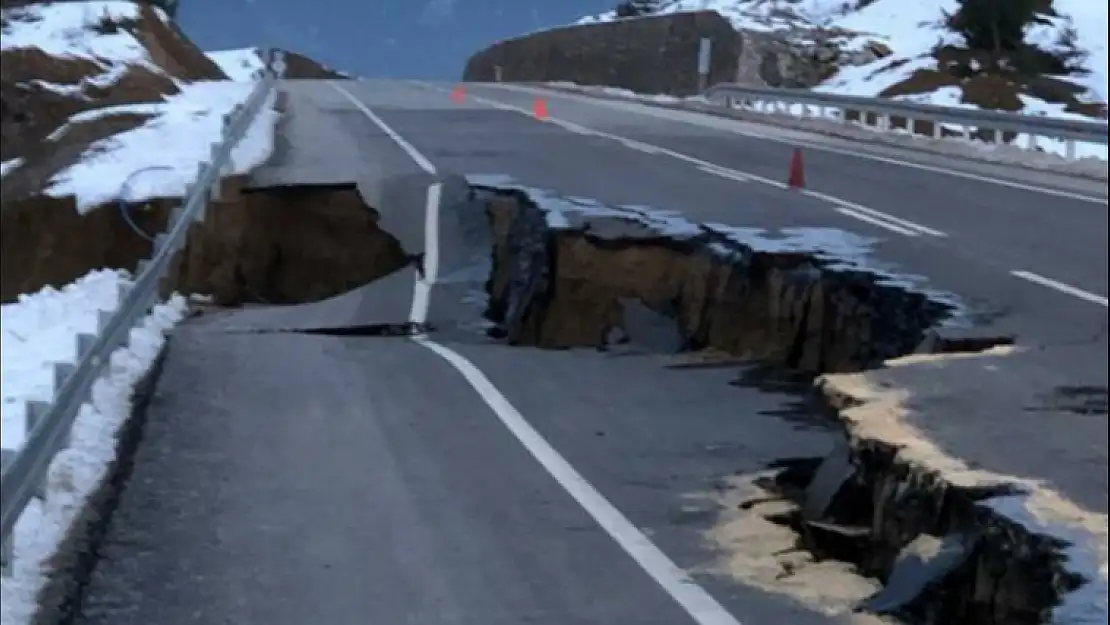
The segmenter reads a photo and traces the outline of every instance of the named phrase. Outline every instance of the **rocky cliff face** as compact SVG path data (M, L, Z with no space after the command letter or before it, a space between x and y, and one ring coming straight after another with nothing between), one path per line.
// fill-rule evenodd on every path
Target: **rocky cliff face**
M766 32L741 28L739 32L743 43L741 50L735 82L748 85L793 88L807 88L815 86L831 77L842 67L857 66L868 64L891 54L889 47L879 41L869 41L858 47L848 47L841 44L841 33L835 30L812 29L798 34Z
M735 30L730 22L715 11L657 15L555 29L493 44L470 58L463 75L466 81L495 81L500 70L500 80L519 82L567 81L579 84L618 87L640 92L685 96L697 94L697 57L700 38L708 38L713 43L708 83L729 82L778 87L811 87L832 76L841 66L866 64L891 53L888 47L877 41L850 47L844 45L842 30L811 28L789 33L767 32L751 29Z
M697 65L700 39L709 38L713 50L709 75L710 83L735 80L742 40L728 21L715 12L707 11L620 21L555 29L497 43L477 53L468 60L463 79L470 81L496 81L499 71L501 80L517 82L544 81L568 81L580 84L615 86L646 93L663 93L678 96L694 95L698 88Z

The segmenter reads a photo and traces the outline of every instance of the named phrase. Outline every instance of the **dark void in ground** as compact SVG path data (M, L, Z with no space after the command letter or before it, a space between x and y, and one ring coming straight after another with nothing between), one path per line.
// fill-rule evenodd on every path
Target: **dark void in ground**
M715 359L686 366L750 365L741 383L795 392L802 398L791 415L814 423L814 414L832 410L806 394L817 374L861 371L906 354L974 351L1012 343L1013 337L980 336L949 326L962 312L956 299L924 291L911 282L868 264L866 243L822 229L797 229L772 236L758 231L690 223L676 217L635 208L613 208L582 201L559 200L537 190L494 185L477 188L485 197L494 238L487 317L494 325L493 333L511 344L547 348L645 349L650 351L714 353ZM893 615L914 623L954 625L1020 625L1046 622L1048 612L1081 581L1064 568L1063 543L1033 534L979 503L1001 493L953 486L935 474L898 460L895 446L846 438L827 458L798 458L773 467L779 476L763 485L771 498L790 503L767 518L797 532L797 547L817 560L833 559L850 563L858 574L882 581L882 590L858 604L857 610ZM1077 404L1077 410L1099 410L1097 392L1060 393ZM825 424L837 426L835 415L826 415Z

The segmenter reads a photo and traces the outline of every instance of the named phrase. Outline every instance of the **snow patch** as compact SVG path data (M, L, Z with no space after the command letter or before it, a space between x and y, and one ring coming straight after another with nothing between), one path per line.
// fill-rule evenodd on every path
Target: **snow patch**
M47 501L32 500L13 529L14 556L11 576L0 579L0 622L4 625L24 625L31 622L38 609L37 596L50 571L50 561L87 498L95 491L103 479L108 464L115 458L117 433L131 414L131 397L135 384L146 374L161 349L166 332L183 318L188 305L178 294L156 307L130 334L128 344L113 353L102 377L93 385L90 402L81 407L72 430L71 446L57 454L48 472ZM102 270L92 272L60 290L49 287L1 307L3 339L0 348L3 393L2 432L3 448L19 448L25 436L23 402L32 399L50 399L53 361L75 361L76 334L95 330L98 311L116 307L120 287L132 283L127 272Z
M134 2L119 0L101 0L80 2L63 2L55 4L37 4L4 11L11 21L0 39L0 50L27 48L37 48L51 56L62 58L77 58L118 63L146 64L151 61L147 50L134 36L122 29L110 34L96 31L100 24L108 21L117 22L140 19L140 6Z
M83 212L119 197L122 183L135 171L145 171L130 182L128 200L139 202L157 197L183 197L188 184L195 181L199 162L210 161L212 145L221 142L222 116L247 100L256 84L230 81L203 81L184 85L181 92L160 103L128 104L82 112L71 119L71 123L86 121L107 115L126 113L139 113L156 115L143 125L92 144L79 162L55 175L45 193L53 197L75 196L79 210ZM274 92L271 93L242 139L232 151L230 175L243 174L264 162L272 154L274 135L279 114L274 107Z
M224 74L234 81L250 81L259 79L265 70L265 65L258 50L254 48L238 49L207 52L207 56L220 67Z
M23 165L25 159L19 158L14 158L0 163L0 179L8 175L12 171Z

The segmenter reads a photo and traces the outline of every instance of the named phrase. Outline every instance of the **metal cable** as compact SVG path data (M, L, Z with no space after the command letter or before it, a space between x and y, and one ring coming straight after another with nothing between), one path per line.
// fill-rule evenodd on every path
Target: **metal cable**
M148 241L153 243L155 239L137 226L128 209L128 204L125 198L131 181L137 175L144 172L156 170L171 170L174 168L167 166L149 166L132 171L125 179L121 186L119 196L118 205L121 215L124 220L133 231Z

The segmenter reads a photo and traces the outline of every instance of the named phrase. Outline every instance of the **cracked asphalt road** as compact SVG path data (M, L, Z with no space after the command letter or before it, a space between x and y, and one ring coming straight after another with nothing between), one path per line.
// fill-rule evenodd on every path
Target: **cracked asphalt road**
M734 625L688 614L534 459L457 371L421 345L404 338L347 338L290 334L227 334L215 324L189 322L176 331L149 413L146 435L77 623L84 625L538 624ZM605 137L584 135L471 100L460 104L424 85L373 81L344 84L356 98L443 171L510 175L526 184L618 204L640 204L682 212L695 220L761 227L828 226L880 237L877 255L983 305L982 321L1042 346L1101 337L1068 362L1087 376L1106 372L1106 309L1010 276L1000 249L1035 243L1044 220L1024 219L1044 198L1007 193L996 204L984 199L997 190L987 183L955 185L908 168L899 178L836 157L809 161L813 185L841 179L846 194L880 176L886 182L854 201L947 231L948 237L905 237L834 211L826 201L750 181L738 182L662 155L630 148ZM440 341L474 363L551 445L642 532L743 625L857 623L740 583L708 566L714 560L701 535L714 518L705 497L730 473L756 471L775 457L824 454L835 434L812 424L805 427L766 414L787 409L794 398L726 384L737 372L715 369L679 373L660 367L659 357L511 349L461 332ZM378 126L325 82L289 84L290 114L283 127L285 146L255 184L356 181L367 197L397 198L379 209L412 242L424 231L421 191L430 179ZM779 177L780 148L753 139L709 137L695 127L579 103L552 102L552 113L614 133ZM1072 241L1042 241L1028 259L1041 271L1105 290L1105 206L1058 204L1069 216L1050 227L1075 230ZM432 291L431 318L463 320L475 316L464 295L480 287L481 275L468 274L467 238L441 215L446 260L463 279ZM366 310L404 320L410 313L412 290L395 281L364 293L375 304L338 309L352 318ZM967 193L1009 231L995 236L957 208ZM528 97L476 87L471 92L512 104L529 104ZM1101 269L1091 267L1093 249L1101 241Z

